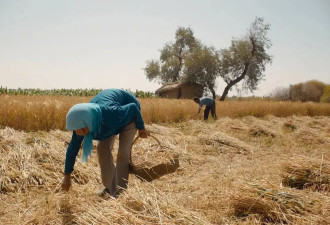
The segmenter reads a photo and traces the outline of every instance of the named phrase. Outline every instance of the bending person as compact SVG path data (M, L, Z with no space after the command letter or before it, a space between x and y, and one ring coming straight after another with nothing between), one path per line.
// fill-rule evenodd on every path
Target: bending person
M203 106L203 105L207 105L206 106L204 110L204 120L208 120L209 112L211 111L212 116L215 121L217 118L216 114L215 101L213 98L209 97L204 97L200 98L196 97L193 99L195 103L199 104L198 114L201 110Z
M86 162L91 153L93 147L92 140L98 140L97 148L97 152L101 173L102 182L105 188L102 193L107 193L114 197L118 197L121 192L127 188L129 171L129 164L131 145L137 130L141 138L146 138L149 134L145 127L141 112L140 104L136 98L130 93L119 89L109 89L101 92L97 95L88 103L77 104L72 107L67 114L66 119L66 129L73 131L71 142L68 146L66 154L65 164L64 179L62 185L62 190L68 190L71 186L71 174L73 171L76 158L83 141L83 161ZM119 147L117 157L117 162L115 167L112 152L115 139L119 133Z

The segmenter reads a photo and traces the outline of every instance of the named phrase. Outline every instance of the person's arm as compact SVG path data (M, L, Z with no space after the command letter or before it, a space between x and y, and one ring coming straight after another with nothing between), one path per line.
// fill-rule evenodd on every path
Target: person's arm
M138 130L138 133L139 137L143 138L147 138L150 134L149 131L148 131L145 129L141 130Z
M202 106L200 104L198 110L197 114L199 114L201 112Z
M62 189L65 190L69 190L69 189L71 185L71 173L73 172L74 168L75 160L80 148L84 137L82 136L77 135L75 131L73 131L72 137L67 149L66 153L65 166L64 175L64 179L62 183Z
M199 114L200 113L204 103L203 104L203 100L200 100L198 103L199 106L197 114Z

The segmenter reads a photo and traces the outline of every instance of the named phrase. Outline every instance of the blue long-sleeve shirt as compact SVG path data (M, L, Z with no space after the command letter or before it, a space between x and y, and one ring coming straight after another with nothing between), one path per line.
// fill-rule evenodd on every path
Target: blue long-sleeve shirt
M211 105L215 102L213 98L209 97L204 97L200 98L199 106L202 107L204 105L208 106Z
M93 135L95 140L105 140L111 136L119 134L123 128L131 122L135 122L136 128L140 130L145 129L144 124L142 117L140 104L136 98L130 93L123 90L117 89L108 89L101 92L92 99L89 103L95 103L99 105L101 109L102 113L102 120L100 132ZM70 174L74 170L74 166L76 158L81 146L84 137L77 135L75 131L73 131L71 141L67 148L64 174Z

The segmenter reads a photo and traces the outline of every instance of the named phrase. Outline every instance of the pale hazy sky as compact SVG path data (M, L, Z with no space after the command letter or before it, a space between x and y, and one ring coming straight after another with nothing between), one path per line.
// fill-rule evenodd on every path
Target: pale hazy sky
M147 80L143 70L148 59L159 59L159 51L166 42L173 41L178 26L190 27L194 32L195 37L207 45L212 45L218 49L229 47L232 37L242 37L256 17L263 17L271 26L269 37L273 44L269 52L274 57L272 65L267 67L265 79L254 94L260 96L265 95L277 87L283 87L313 79L330 84L330 0L187 0L131 0L127 1L97 0L0 0L0 85L10 88L39 88L43 89L62 88L121 88L134 90L154 91L161 85ZM222 83L218 82L217 94L221 94L224 87Z

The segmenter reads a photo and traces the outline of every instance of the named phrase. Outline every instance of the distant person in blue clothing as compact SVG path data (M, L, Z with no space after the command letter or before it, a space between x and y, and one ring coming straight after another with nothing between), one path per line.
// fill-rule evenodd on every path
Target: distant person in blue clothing
M208 120L209 112L211 111L212 116L215 121L217 119L215 106L215 102L213 98L209 97L204 97L200 98L196 97L193 99L195 103L199 104L198 114L201 110L203 106L203 105L207 105L206 106L204 110L204 120Z
M64 179L62 185L62 190L68 190L71 186L71 174L74 169L75 160L83 141L83 161L86 162L91 153L93 147L92 140L98 140L97 149L97 153L101 171L102 182L105 187L103 194L107 193L114 197L118 197L121 192L127 188L129 171L129 161L132 142L137 130L140 137L145 138L149 136L149 132L145 128L141 112L140 104L136 98L130 93L119 89L109 89L101 92L97 95L88 103L77 104L72 107L67 114L66 119L66 129L73 131L71 142L68 146L66 154L64 175ZM116 166L114 164L112 150L116 137L119 133L119 145Z

